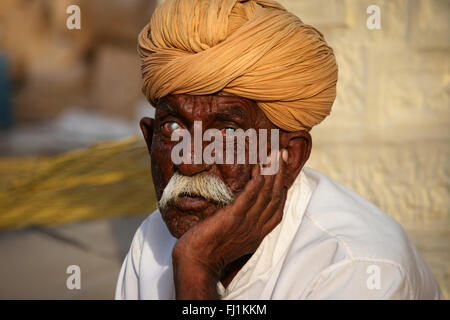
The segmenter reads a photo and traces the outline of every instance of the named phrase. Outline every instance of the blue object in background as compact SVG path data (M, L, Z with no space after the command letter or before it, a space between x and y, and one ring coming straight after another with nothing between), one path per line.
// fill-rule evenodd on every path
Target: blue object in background
M0 53L0 128L5 128L11 126L13 122L12 109L11 99L12 91L11 83L10 79L9 70L8 60L6 55Z

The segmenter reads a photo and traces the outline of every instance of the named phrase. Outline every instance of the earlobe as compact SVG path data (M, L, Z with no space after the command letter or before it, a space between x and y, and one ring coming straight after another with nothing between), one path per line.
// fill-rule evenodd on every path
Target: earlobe
M298 175L308 159L310 155L312 144L312 139L310 134L306 131L299 131L295 132L291 132L287 133L283 140L283 144L288 151L289 155L287 165L287 185L291 186L295 179Z
M153 134L153 128L154 120L152 119L147 117L143 117L140 121L140 127L147 145L149 152L151 151L152 138Z

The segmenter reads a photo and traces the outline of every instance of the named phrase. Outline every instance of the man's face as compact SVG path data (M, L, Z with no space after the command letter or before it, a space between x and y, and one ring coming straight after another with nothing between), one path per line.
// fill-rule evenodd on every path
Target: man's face
M192 177L199 174L206 173L214 176L224 182L234 196L238 195L250 179L252 167L256 164L248 164L249 143L245 144L246 164L205 164L183 163L175 165L171 158L172 148L180 142L171 140L171 135L173 131L181 128L189 131L191 135L191 152L194 153L194 121L201 121L202 127L202 135L208 129L217 129L221 131L224 137L224 155L225 153L225 136L232 133L236 128L246 130L253 127L258 133L258 129L275 129L274 125L269 121L254 101L224 93L216 95L197 96L189 95L171 95L159 100L156 110L151 148L151 154L152 174L158 201L160 200L167 185L175 172L182 175ZM213 214L219 207L218 203L198 196L185 195L168 204L166 208L160 208L162 216L172 235L178 238L200 221ZM211 143L202 139L203 149ZM270 150L270 135L268 135L267 149ZM234 148L234 159L237 159L237 148Z

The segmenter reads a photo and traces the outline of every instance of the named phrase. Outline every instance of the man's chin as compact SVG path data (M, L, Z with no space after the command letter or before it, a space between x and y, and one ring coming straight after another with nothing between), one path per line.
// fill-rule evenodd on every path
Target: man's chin
M161 212L162 217L166 224L169 231L175 238L179 238L196 225L207 217L213 214L217 209L217 207L211 204L203 210L193 210L183 211L175 206L171 205Z
M181 237L188 231L200 222L200 219L196 216L188 215L190 216L185 216L169 220L170 221L165 221L166 224L170 232L175 238L179 238Z

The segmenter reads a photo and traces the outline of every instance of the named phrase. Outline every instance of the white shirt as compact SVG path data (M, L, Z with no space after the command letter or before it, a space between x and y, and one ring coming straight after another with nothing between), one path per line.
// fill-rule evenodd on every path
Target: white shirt
M222 299L443 299L442 293L432 273L400 225L375 206L357 194L315 170L305 167L289 189L282 220L279 225L266 236L256 251L225 289L219 281L217 288ZM175 299L175 292L172 271L172 250L177 239L171 236L158 210L148 217L137 230L120 272L116 290L116 299Z

